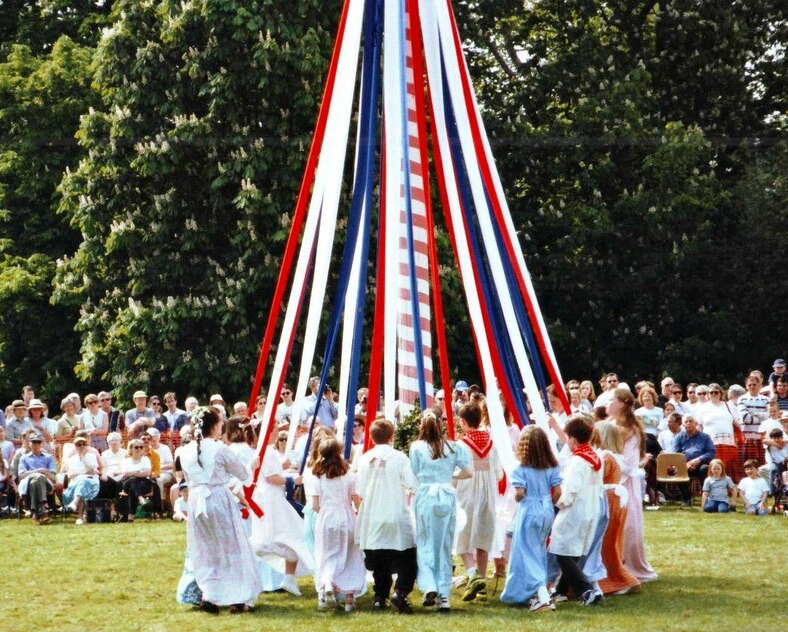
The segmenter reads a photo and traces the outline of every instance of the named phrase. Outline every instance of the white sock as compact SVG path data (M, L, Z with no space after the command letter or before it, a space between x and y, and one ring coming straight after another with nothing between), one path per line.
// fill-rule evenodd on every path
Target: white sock
M540 602L545 603L550 603L550 596L546 586L543 585L538 588L537 593L537 597Z

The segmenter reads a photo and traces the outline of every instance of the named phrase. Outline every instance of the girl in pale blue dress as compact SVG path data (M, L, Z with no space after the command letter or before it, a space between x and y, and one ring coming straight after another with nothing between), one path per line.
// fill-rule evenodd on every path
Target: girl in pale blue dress
M532 611L553 609L547 589L547 556L546 543L554 518L554 500L560 496L560 485L562 481L559 468L545 432L537 426L531 424L523 430L518 444L517 455L521 464L512 472L512 485L515 489L515 500L519 503L513 525L512 542L506 584L500 600L512 604L529 604Z
M420 484L415 497L416 538L418 570L417 582L424 596L424 606L438 605L438 611L447 611L450 607L449 599L452 577L452 550L456 518L456 497L452 481L473 477L468 452L461 446L443 438L442 431L434 413L427 411L422 416L419 439L412 444L410 451L411 466ZM457 467L461 471L455 475Z

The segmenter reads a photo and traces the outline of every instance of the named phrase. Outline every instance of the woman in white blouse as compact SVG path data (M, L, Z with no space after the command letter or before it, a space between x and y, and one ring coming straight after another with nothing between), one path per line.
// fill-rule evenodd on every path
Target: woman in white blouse
M739 426L740 422L736 408L724 401L722 387L715 382L708 385L710 400L698 408L697 415L703 431L711 437L716 449L716 457L723 462L726 473L735 481L740 481L744 476L735 439L735 426Z
M83 436L77 436L74 441L75 453L67 460L67 473L69 481L68 486L63 493L63 500L71 510L77 513L76 525L83 524L85 501L91 500L98 495L99 485L99 465L94 453L88 451L87 438Z
M127 521L132 522L138 507L144 507L151 503L150 496L152 491L151 470L151 463L148 457L143 455L144 446L142 441L135 439L129 443L130 456L123 460L121 472L122 488L121 497L125 499L124 506L121 511Z

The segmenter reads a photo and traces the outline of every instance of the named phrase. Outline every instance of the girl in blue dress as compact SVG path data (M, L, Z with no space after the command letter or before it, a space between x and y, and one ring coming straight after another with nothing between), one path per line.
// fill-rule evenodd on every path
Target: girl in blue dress
M465 448L445 439L435 414L427 410L422 416L419 439L410 446L411 467L420 484L415 497L416 538L418 570L417 580L420 589L424 595L424 607L437 605L438 612L448 612L450 608L449 596L452 578L452 550L456 518L456 496L453 481L473 477L469 456Z
M517 448L517 454L520 464L512 473L512 484L518 506L513 525L510 559L505 588L500 598L503 602L513 604L530 604L530 611L537 612L554 609L547 588L547 558L546 543L554 518L554 504L561 494L561 483L560 470L545 432L536 425L530 425L523 430Z

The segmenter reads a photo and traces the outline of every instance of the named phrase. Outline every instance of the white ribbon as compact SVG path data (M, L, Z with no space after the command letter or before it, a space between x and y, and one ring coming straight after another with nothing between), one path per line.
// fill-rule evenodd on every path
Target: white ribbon
M210 488L206 485L197 485L199 486L191 487L189 491L190 497L194 499L195 510L194 511L195 518L199 518L200 515L207 515L207 507L206 500L211 494Z
M622 509L626 508L629 498L629 494L627 490L623 485L617 484L603 484L603 491L613 490L615 494L619 499L619 504Z

